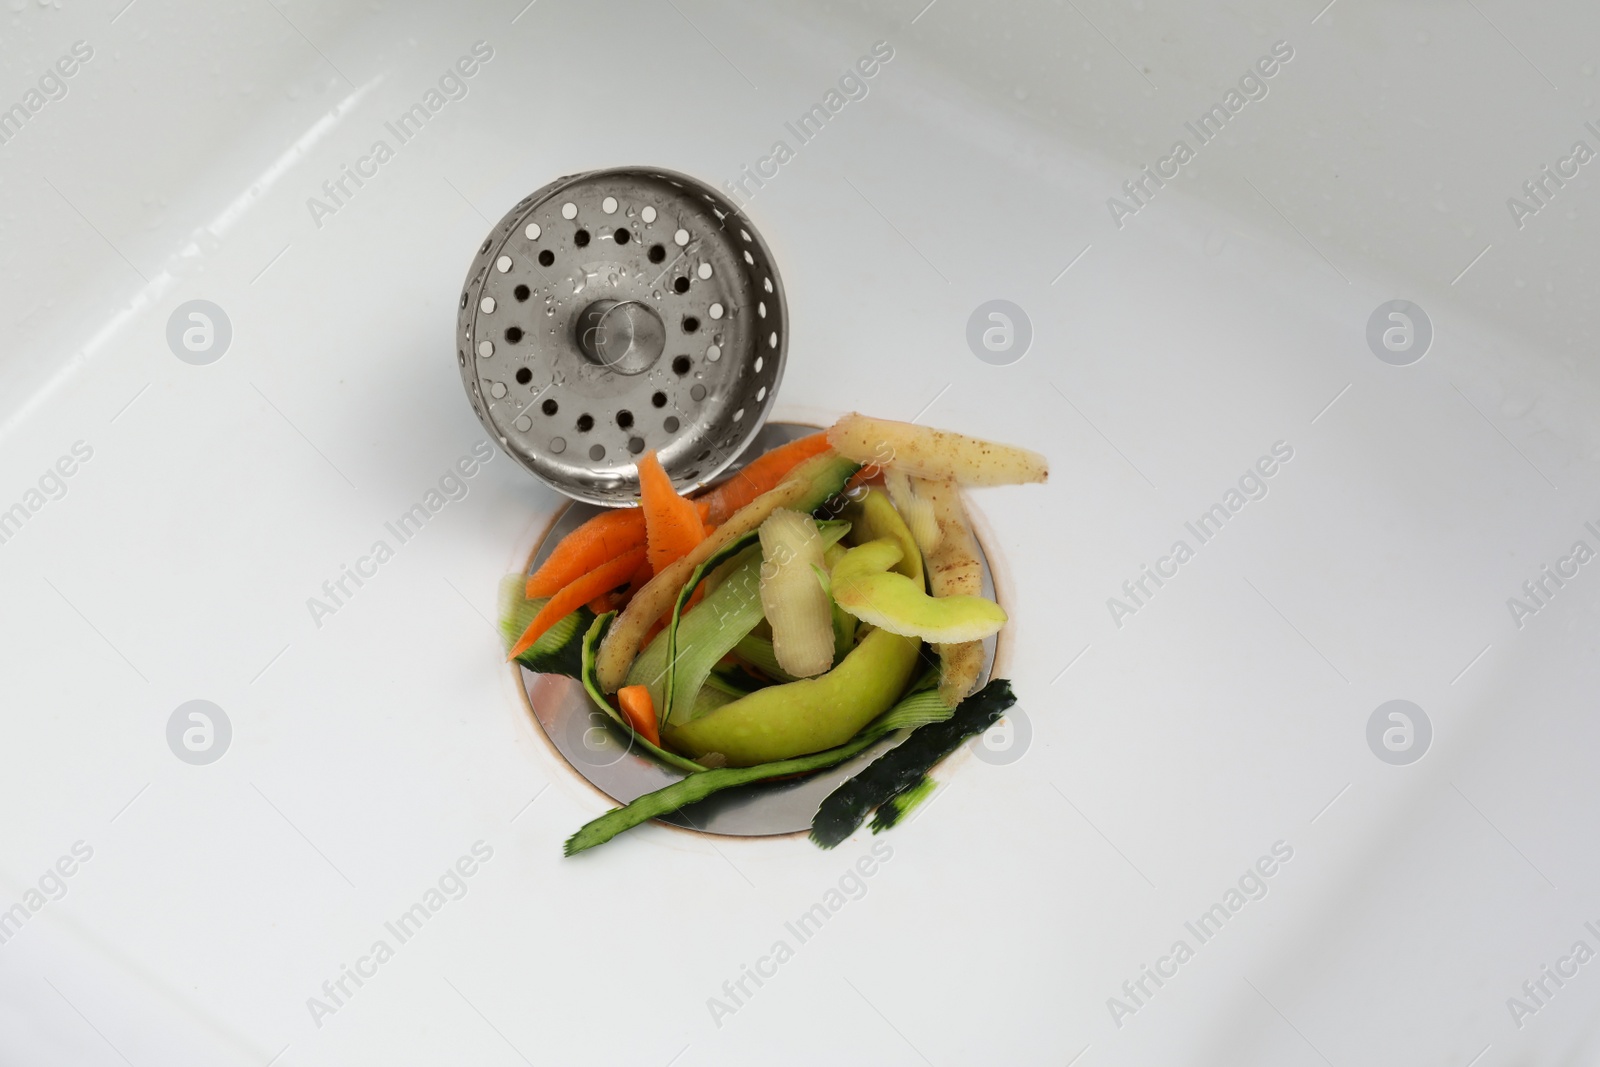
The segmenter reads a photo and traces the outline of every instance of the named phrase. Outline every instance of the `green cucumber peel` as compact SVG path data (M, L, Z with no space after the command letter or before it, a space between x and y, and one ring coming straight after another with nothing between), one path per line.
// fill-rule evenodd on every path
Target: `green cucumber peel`
M856 619L842 608L833 597L831 576L829 572L817 566L816 573L824 591L829 598L831 624L834 643L833 663L836 667L853 647L858 627ZM839 558L843 558L844 552L839 552Z
M927 701L926 693L906 698L869 724L846 744L826 751L746 768L726 768L702 771L610 811L585 825L565 841L564 854L569 857L604 843L633 827L691 805L719 791L767 779L825 769L852 758L892 732L910 730L946 719L954 712L940 700Z
M558 674L578 678L582 672L582 640L595 615L586 607L581 607L557 622L530 647L517 657L517 662L538 673ZM517 574L504 577L499 592L499 630L507 649L513 646L549 598L527 598L523 593L528 576Z
M835 603L862 621L900 635L917 637L934 644L981 640L997 632L1007 621L1006 613L994 601L971 595L929 596L920 583L890 569L903 559L904 549L887 536L852 548L835 566L832 574Z
M930 796L937 787L935 780L925 775L920 781L895 794L877 809L871 825L872 832L876 834L893 827Z
M677 754L670 752L651 742L634 730L627 720L605 697L599 686L596 671L596 653L599 645L617 613L609 612L595 618L585 635L582 644L582 661L581 680L590 698L630 736L631 742L670 766L684 771L693 776L706 770L704 766Z
M759 588L749 589L750 583L740 583L745 588L733 588L738 579L731 573L711 596L721 596L738 614L732 626L724 627L719 624L713 632L718 642L698 651L681 648L679 641L685 606L704 577L721 564L747 550L759 541L759 528L729 542L695 568L676 598L668 625L664 631L665 674L660 683L661 697L657 702L657 716L660 723L671 722L673 709L683 703L692 704L692 694L678 676L685 673L697 691L712 664L699 662L708 657L713 664L738 645L761 618ZM851 524L841 520L818 522L819 532L827 546L835 544L849 532ZM639 659L652 659L650 648ZM645 682L651 687L653 696L656 682ZM755 615L750 619L748 609L753 606ZM753 595L754 605L745 602ZM693 663L685 655L693 655Z
M947 719L925 726L838 788L823 801L813 821L811 840L824 849L835 847L858 829L868 813L902 792L915 787L939 763L968 737L980 733L993 724L1016 700L1007 679L995 679L962 702ZM929 697L944 706L936 691L916 694L901 703Z
M760 621L759 589L755 582L738 576L759 573L759 550L748 563L738 566L696 609L710 605L697 621L710 620L710 627L698 626L693 636L701 639L680 647L685 606L702 577L724 561L749 550L757 538L753 532L731 542L695 569L675 601L671 617L665 630L667 659L664 677L661 682L662 698L656 706L659 723L673 721L673 707L686 703L692 705L693 693L687 691L690 685L697 691L712 666Z
M735 646L735 653L749 663L758 668L777 682L785 683L797 680L785 672L777 662L771 642L767 639L750 633Z
M746 695L769 684L758 678L739 666L713 668L706 680L705 688L712 688L735 697Z

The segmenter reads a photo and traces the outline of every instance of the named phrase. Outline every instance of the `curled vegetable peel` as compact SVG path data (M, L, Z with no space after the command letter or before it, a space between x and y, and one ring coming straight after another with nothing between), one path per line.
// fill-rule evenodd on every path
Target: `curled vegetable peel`
M978 641L999 631L1007 619L1004 611L994 602L978 596L962 595L938 597L928 596L917 582L888 570L903 557L902 549L886 537L851 549L833 570L833 594L839 605L859 619L887 631L939 643Z
M652 625L669 610L694 569L726 545L758 528L771 513L782 506L810 512L840 490L858 465L829 450L798 465L778 486L747 504L681 558L662 571L638 591L606 635L597 655L597 679L603 692L614 692L624 683L630 667Z

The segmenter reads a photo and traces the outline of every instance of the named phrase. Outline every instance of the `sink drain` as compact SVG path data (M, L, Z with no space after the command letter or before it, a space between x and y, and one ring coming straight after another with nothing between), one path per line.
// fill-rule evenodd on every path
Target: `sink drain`
M620 804L680 780L683 773L666 766L632 744L630 737L597 709L578 680L562 675L538 674L519 664L514 666L522 680L531 713L557 751L578 774ZM822 799L895 743L886 738L860 756L841 765L790 781L762 783L724 791L667 816L663 820L686 828L728 836L762 836L807 830ZM575 502L558 516L534 552L527 570L532 574L567 533L600 512L597 507ZM742 460L746 461L797 437L816 432L817 427L778 422L766 424ZM995 593L986 555L979 549L984 595L993 599ZM987 681L994 661L996 637L985 641L985 668L980 681Z
M475 413L505 451L552 488L582 501L613 506L633 503L639 493L635 458L653 448L676 486L683 491L708 483L743 451L764 423L780 383L787 345L787 311L779 275L764 241L724 196L693 178L664 170L627 168L593 171L559 179L521 201L495 226L471 263L458 314L458 364Z

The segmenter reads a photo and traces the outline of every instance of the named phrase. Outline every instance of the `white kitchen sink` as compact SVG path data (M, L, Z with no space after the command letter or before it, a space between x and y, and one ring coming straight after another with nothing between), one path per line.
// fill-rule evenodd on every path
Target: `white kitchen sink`
M800 3L208 4L118 0L82 8L15 0L0 23L0 323L0 629L7 721L0 768L0 1062L21 1064L732 1063L1559 1065L1600 1055L1600 864L1595 860L1600 511L1596 360L1596 8L1582 5L1307 3ZM719 839L652 824L569 861L561 841L610 805L549 747L491 626L497 579L522 565L563 501L499 452L331 613L309 606L485 437L460 387L452 337L465 268L494 220L557 175L632 163L671 168L737 192L782 269L792 327L776 419L823 424L852 409L1024 444L1051 457L1049 486L977 490L970 497L1010 621L997 664L1021 698L1005 727L940 767L940 793L905 826L823 852L799 836ZM181 739L194 700L206 701L212 735Z

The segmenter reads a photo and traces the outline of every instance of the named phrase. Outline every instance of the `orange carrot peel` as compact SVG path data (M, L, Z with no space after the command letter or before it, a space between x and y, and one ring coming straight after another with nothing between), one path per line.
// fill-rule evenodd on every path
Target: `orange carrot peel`
M617 694L618 703L622 713L634 730L651 743L659 747L660 743L659 729L653 699L647 686L641 684L622 687Z
M551 596L598 567L637 547L645 546L645 517L639 509L625 508L606 511L583 524L563 538L543 564L527 580L525 594L529 599Z
M591 570L556 592L535 616L509 653L506 659L514 660L534 644L556 623L585 604L625 583L645 558L646 548L640 545Z
M797 439L770 451L752 461L720 485L701 496L698 501L708 505L707 524L713 526L721 525L731 515L759 496L775 487L798 464L828 449L829 444L825 433L816 433Z
M643 514L648 558L653 572L658 574L694 549L705 538L706 530L698 505L677 493L653 450L644 454L638 462L641 498L640 510Z

